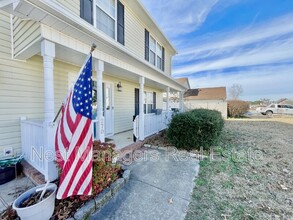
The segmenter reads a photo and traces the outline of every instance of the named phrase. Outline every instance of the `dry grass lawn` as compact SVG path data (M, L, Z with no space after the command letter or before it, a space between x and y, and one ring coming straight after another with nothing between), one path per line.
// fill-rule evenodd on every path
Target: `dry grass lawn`
M230 120L226 121L224 132L221 142L216 149L216 153L213 160L208 159L201 162L199 177L197 178L191 202L188 209L186 219L190 220L217 219L233 219L237 220L254 219L288 219L293 220L293 118L274 117L274 118L238 120Z

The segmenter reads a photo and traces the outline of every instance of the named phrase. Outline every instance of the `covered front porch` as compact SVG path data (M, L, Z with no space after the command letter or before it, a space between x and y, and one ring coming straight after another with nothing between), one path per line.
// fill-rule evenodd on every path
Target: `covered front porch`
M105 142L107 137L112 139L115 144L117 149L121 149L137 141L142 141L149 136L159 132L167 127L171 119L173 113L169 107L169 95L171 91L183 92L177 88L181 88L168 76L158 74L158 76L147 75L141 75L138 69L135 73L129 67L122 68L107 60L98 59L95 51L93 54L93 80L96 84L96 99L95 118L93 118L93 139ZM57 85L54 77L57 74L55 68L55 61L81 66L86 55L69 47L44 39L40 42L40 54L43 58L44 86L44 119L36 120L32 120L23 115L21 122L21 138L22 152L27 162L28 162L40 172L44 175L46 180L52 180L56 179L57 175L55 163L55 133L58 120L54 122L58 107L56 107L56 92L53 88ZM147 91L157 91L152 93L158 95L153 97L150 108L146 100ZM165 108L163 105L163 96L157 93L167 93L167 103ZM73 83L68 74L68 87ZM122 90L116 86L122 81ZM148 70L153 71L151 67L146 66L145 72ZM114 126L110 130L108 126ZM66 93L64 93L64 100L66 97ZM171 87L173 82L175 87ZM107 99L107 95L112 94ZM125 122L127 126L123 127ZM127 118L123 116L127 114Z

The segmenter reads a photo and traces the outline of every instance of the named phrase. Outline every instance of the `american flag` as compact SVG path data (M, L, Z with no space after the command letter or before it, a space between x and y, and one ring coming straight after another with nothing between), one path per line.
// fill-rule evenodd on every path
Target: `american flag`
M57 199L62 199L74 195L91 195L92 185L92 107L92 56L89 54L80 71L78 79L71 90L65 103L62 107L62 116L57 128L55 139L55 147L57 160L62 171L57 194Z

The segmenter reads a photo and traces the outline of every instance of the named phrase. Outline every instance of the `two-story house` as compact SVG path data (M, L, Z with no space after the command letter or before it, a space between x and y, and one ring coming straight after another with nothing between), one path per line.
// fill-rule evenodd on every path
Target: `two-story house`
M52 179L54 175L50 173L54 165L52 161L47 162L52 156L49 151L54 151L54 134L56 126L53 122L61 104L65 99L69 89L75 81L82 64L93 42L97 47L93 54L93 67L95 123L95 138L104 141L105 137L109 137L122 132L131 130L136 127L136 135L139 141L163 128L153 121L159 117L154 113L154 109L163 109L163 92L183 92L186 88L171 77L172 56L176 54L176 51L139 0L1 0L0 5L0 145L1 151L9 149L18 154L23 153L27 161L45 175L46 179ZM168 112L163 112L158 123L162 123L168 117ZM132 126L134 116L136 116L136 126Z

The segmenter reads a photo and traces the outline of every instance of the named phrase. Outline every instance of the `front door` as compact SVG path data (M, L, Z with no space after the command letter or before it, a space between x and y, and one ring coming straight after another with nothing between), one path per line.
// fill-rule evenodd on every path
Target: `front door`
M105 127L105 136L108 137L114 135L114 115L113 96L113 84L104 82L106 83L102 84L104 85L104 109Z

